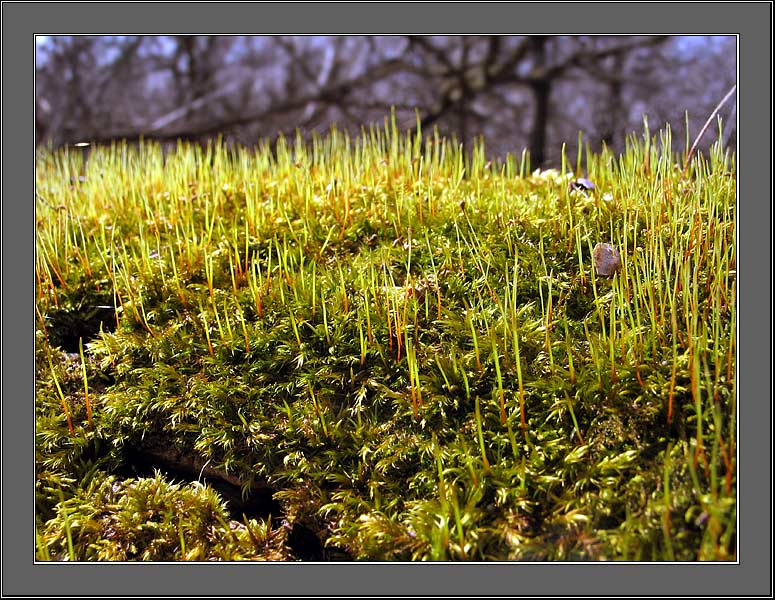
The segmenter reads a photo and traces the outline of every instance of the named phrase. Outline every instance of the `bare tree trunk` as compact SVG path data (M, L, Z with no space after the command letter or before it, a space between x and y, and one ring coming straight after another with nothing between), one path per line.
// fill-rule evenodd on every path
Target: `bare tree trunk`
M546 134L549 120L552 80L545 76L545 56L546 36L531 36L531 42L535 59L535 65L533 70L535 75L529 85L533 97L535 109L534 116L529 135L529 147L532 166L536 168L543 166L545 156Z
M529 138L529 146L532 166L537 168L543 165L545 158L546 132L547 132L549 117L549 106L551 90L551 85L549 81L542 80L531 84L531 89L535 104L535 112Z

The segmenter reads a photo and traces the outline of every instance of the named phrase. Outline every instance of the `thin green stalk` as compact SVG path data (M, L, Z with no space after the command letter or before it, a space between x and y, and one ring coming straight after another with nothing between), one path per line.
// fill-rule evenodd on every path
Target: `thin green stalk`
M505 397L501 372L498 348L495 342L495 336L491 336L493 357L496 371L496 379L498 388L499 408L500 410L501 424L505 426L507 419L505 408Z
M206 339L207 346L210 356L214 356L214 351L210 335L209 327L210 329L209 323L206 318L206 313L200 301L199 307L200 311L199 315L203 326Z
M90 400L86 364L83 348L83 338L79 336L79 351L81 362L83 382L84 382L85 402L87 414L88 427L93 428L91 403Z
M64 527L67 543L69 560L74 563L77 559L75 554L70 523L70 517L67 511L63 492L59 488L59 493L60 501L59 505L63 516L63 529Z
M47 356L52 377L58 392L58 393L67 421L69 433L72 435L74 434L74 429L70 411L67 404L64 394L59 383L59 381L55 371L50 351L47 346Z
M475 352L476 362L478 371L482 374L483 369L481 364L477 333L473 321L473 315L471 309L466 309L466 319L468 322L472 336L473 344Z
M675 559L672 539L671 524L671 508L672 504L670 488L671 454L672 448L672 444L668 444L665 454L663 474L663 500L664 504L663 531L668 559L673 562Z
M576 381L576 373L573 358L573 351L571 339L568 328L568 320L566 317L563 321L565 335L566 347L566 354L568 359L569 381L571 385L575 385Z
M308 381L308 388L315 412L321 424L324 436L327 438L329 437L328 427L323 413L320 407L316 396L313 389L311 382Z
M574 426L577 436L582 445L586 444L581 434L581 430L578 423L573 407L573 403L570 398L567 392L565 392L566 401Z
M491 469L490 464L487 458L484 441L482 423L480 408L479 395L475 396L475 413L477 428L477 434L483 463L486 472L489 476L491 473Z

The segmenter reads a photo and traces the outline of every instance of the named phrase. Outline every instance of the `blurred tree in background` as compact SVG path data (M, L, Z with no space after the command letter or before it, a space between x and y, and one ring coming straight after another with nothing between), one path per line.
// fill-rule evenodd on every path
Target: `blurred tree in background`
M627 134L641 131L645 114L653 130L670 123L677 141L685 137L685 114L689 113L689 134L692 140L719 101L736 82L736 37L726 36L180 36L37 36L36 41L36 143L60 146L82 141L106 142L113 139L204 140L220 134L228 141L250 146L263 138L325 131L333 124L352 133L373 122L381 124L394 106L400 129L414 128L418 114L427 132L436 125L441 133L465 144L482 135L489 153L496 156L530 150L533 166L557 165L563 141L573 151L579 130L596 151L603 143L616 152L622 152ZM725 141L735 149L735 103L724 107ZM705 149L716 137L708 135L699 149Z

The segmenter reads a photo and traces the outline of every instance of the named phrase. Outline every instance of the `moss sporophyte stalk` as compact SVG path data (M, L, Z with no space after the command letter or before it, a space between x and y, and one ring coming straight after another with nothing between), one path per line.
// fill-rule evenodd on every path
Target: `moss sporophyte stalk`
M82 153L42 151L36 159L36 541L38 560L734 560L736 556L736 157L717 143L707 156L692 156L686 168L674 162L670 130L631 138L622 156L584 149L556 170L531 170L528 155L491 161L480 144L467 152L435 132L399 132L394 120L352 138L335 130L306 144L300 137L248 150L215 141L203 146L114 143Z

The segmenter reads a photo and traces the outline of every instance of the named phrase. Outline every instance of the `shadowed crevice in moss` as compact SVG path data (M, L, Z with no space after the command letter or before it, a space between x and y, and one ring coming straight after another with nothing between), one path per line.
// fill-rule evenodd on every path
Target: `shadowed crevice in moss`
M247 486L236 477L208 466L207 462L192 454L163 448L156 444L153 449L148 447L130 446L123 450L123 463L113 471L114 475L124 478L149 478L159 474L167 481L174 484L204 483L222 498L231 519L240 522L245 519L268 520L276 527L285 527L288 531L286 544L292 556L304 561L345 561L352 560L349 554L341 548L327 547L313 529L321 529L306 526L298 522L289 525L280 504L273 496L275 491L264 482L254 480Z
M282 521L282 508L273 498L274 490L267 486L266 482L258 481L243 482L238 478L221 470L210 467L206 461L192 453L186 453L171 447L165 447L159 443L152 446L127 446L123 452L123 463L115 472L122 477L151 477L158 471L170 482L187 483L198 482L205 483L218 492L225 501L228 509L234 519L241 520L243 515L249 518L266 519L270 517L278 523Z
M53 310L46 315L45 319L47 332L50 344L54 347L58 347L69 353L78 353L81 339L84 345L92 341L99 335L100 331L112 332L116 330L115 310L111 307L105 306L85 306L80 308Z

